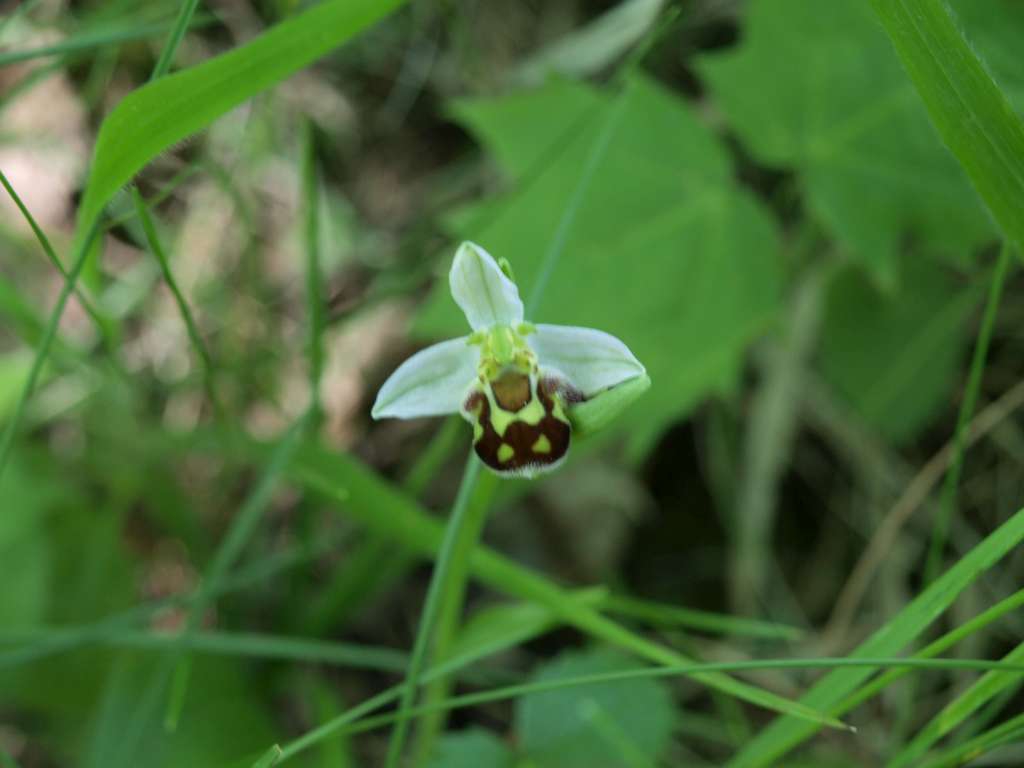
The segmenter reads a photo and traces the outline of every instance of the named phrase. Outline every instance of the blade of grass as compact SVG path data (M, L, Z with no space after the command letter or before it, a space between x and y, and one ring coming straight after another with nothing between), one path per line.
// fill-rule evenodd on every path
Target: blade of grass
M54 342L59 324L68 300L85 265L89 246L97 233L98 221L93 224L81 243L53 310L48 320L34 357L32 366L12 415L5 428L0 441L0 478L6 467L14 441L24 415L27 404L33 392L50 349Z
M961 164L1008 239L1024 250L1024 217L1020 214L1024 197L1024 124L963 35L944 0L870 0L876 15L882 23L942 138Z
M388 536L371 531L360 546L347 560L345 569L336 569L332 583L310 602L303 625L308 634L319 635L326 631L332 622L343 624L383 591L402 579L416 563L416 558L398 549ZM460 416L447 419L424 451L420 452L401 485L408 495L417 499L437 474L464 434L465 425Z
M305 638L238 632L199 631L183 637L171 633L129 629L113 631L99 639L99 644L109 647L148 650L164 650L182 647L194 652L206 654L296 661L403 673L407 664L407 656L399 650L330 641L322 641ZM60 630L32 630L0 637L0 642L29 643L45 642L64 633Z
M435 556L443 535L442 526L424 512L411 500L369 471L351 456L330 452L308 445L297 455L289 473L293 479L338 506L345 516L389 536L406 548L423 556ZM604 616L589 606L580 606L569 594L546 579L483 547L476 547L470 562L470 571L484 583L501 592L549 608L564 622L648 661L659 664L681 664L690 662L685 656L629 630ZM700 682L759 706L805 718L817 724L842 725L833 718L824 718L819 712L723 675L698 678Z
M1021 676L997 671L989 671L944 707L888 764L893 768L901 768L916 763L937 741L950 732L1008 686L1021 683ZM1001 659L1010 667L1024 661L1024 642Z
M164 76L169 70L176 52L189 27L198 4L198 0L183 0L168 39L163 46L159 57L151 73L150 82Z
M898 652L912 642L939 616L951 605L958 595L1024 539L1024 508L987 537L958 562L937 579L895 616L850 654L852 659ZM782 755L814 734L819 728L810 723L789 718L778 719L756 736L729 764L734 768L777 764ZM862 669L841 669L830 673L801 698L801 703L819 711L832 713L869 675Z
M399 711L406 712L411 711L422 673L426 668L434 640L435 627L442 611L446 593L455 586L449 578L454 562L453 555L457 549L465 547L468 533L481 531L486 510L480 507L474 510L470 502L482 465L475 453L471 453L467 463L445 532L438 553L420 620L399 704ZM409 725L409 717L398 722L389 740L386 764L387 768L394 768L401 758ZM477 512L477 520L470 520L472 510ZM470 541L469 546L471 550L476 542Z
M87 231L114 194L154 157L204 128L226 112L322 56L398 7L404 0L327 0L259 35L250 42L197 65L153 81L127 95L103 121L96 144L91 171L78 216L80 233Z
M207 395L219 419L223 420L225 411L216 391L213 359L201 335L194 317L171 271L168 259L152 217L142 197L136 187L131 192L136 214L141 225L150 250L158 263L164 280L173 296L186 328L187 333L203 368L203 380Z
M83 33L56 43L29 49L0 52L0 67L52 56L64 56L85 53L114 44L149 39L165 33L171 26L168 22L135 25ZM215 20L210 17L197 19L193 27L200 28L211 25Z
M933 641L913 655L917 658L932 658L951 648L965 638L980 631L1004 616L1024 606L1024 588L997 603L968 621ZM898 669L889 671L868 683L849 696L833 709L834 713L841 715L877 695L892 683L905 675L907 671Z
M301 172L302 204L304 218L304 243L306 254L306 290L307 312L309 319L308 340L309 380L311 396L311 408L316 415L321 413L320 386L324 361L323 334L325 323L325 316L320 263L319 208L318 179L316 170L315 139L312 123L308 119L303 122Z
M680 626L692 630L728 636L781 640L797 640L805 635L800 628L775 623L697 610L617 595L611 595L601 601L599 607L610 613L640 620L655 626L666 627Z
M69 274L53 248L48 238L9 181L0 169L0 182L28 224L50 262L67 281ZM80 290L76 288L74 294L96 326L100 336L108 344L108 349L112 349L111 332L109 325L102 317L94 306L91 300Z
M1000 670L999 674L1024 676L1024 664L1009 665L985 659L911 659L886 657L855 659L840 657L813 659L774 659L722 662L641 668L518 684L451 698L434 705L416 707L408 712L398 712L380 716L352 719L332 730L353 734L375 729L407 717L417 717L437 708L449 710L518 698L527 695L581 686L654 678L689 677L713 673L796 669L800 670L817 669L835 670L841 668L865 669L867 675L879 669L907 668L913 670L983 670L987 671ZM293 755L286 746L285 757Z
M310 421L309 411L290 428L277 446L256 485L234 518L227 533L221 541L204 575L200 590L191 604L185 629L181 635L171 693L165 718L165 725L169 731L175 730L184 701L191 666L186 651L190 635L195 632L212 597L254 533L270 502L280 476L291 460Z
M9 23L18 17L27 15L35 6L39 4L40 0L25 0L14 7L12 11L0 18L0 37Z
M282 754L282 750L278 745L274 745L258 760L254 763L253 768L271 768L280 761Z
M487 472L473 486L468 503L469 509L459 532L452 556L451 571L446 592L437 621L437 630L432 651L432 659L441 659L448 655L459 631L469 573L469 560L473 551L479 543L494 494L498 486L498 477ZM429 759L433 752L437 738L444 728L444 714L436 714L420 720L412 750L412 765L417 766ZM423 688L423 699L425 703L442 700L448 696L451 684L448 678L440 677ZM411 688L415 686L415 681L409 680ZM471 461L477 457L473 453Z
M769 593L772 585L769 548L775 524L778 490L789 461L799 421L801 374L813 352L818 335L825 292L835 268L830 262L810 267L797 283L782 333L780 354L771 360L753 400L747 428L743 438L743 460L732 523L731 563L729 571L731 609L747 613L755 612L771 601Z
M921 768L952 768L972 763L998 747L1024 741L1024 714L1020 714L989 730L970 739L962 744L951 747L928 761L921 763Z
M968 430L977 401L992 333L1006 278L1011 268L1011 247L1005 242L1000 251L992 279L972 358L968 379L959 411L955 430L953 459L944 480L938 515L932 530L925 570L924 584L931 583L941 568L955 504L968 437Z
M511 631L496 636L489 634L484 636L467 634L462 637L455 652L442 663L436 665L424 673L422 682L427 683L436 678L456 672L481 659L535 638L557 625L557 617L546 609L531 605L519 606L524 610L519 613L517 622ZM400 698L408 684L402 682L362 702L285 745L283 760L294 756L336 733L346 725ZM592 602L595 594L588 591L574 595L573 599L585 604Z
M187 605L197 598L200 590L196 589L193 593L147 602L87 624L50 630L46 637L28 647L0 653L0 670L39 660L58 653L69 652L91 645L106 643L124 628L143 624L160 611L180 605ZM329 536L314 547L297 547L289 551L262 559L225 578L218 589L211 591L211 597L214 598L247 588L264 581L291 568L320 556L335 548L337 543Z

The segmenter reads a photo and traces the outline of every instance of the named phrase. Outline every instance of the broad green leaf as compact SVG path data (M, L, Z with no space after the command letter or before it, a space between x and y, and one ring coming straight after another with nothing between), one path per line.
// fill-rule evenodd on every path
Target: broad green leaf
M672 698L662 681L645 677L621 681L580 686L525 695L516 702L516 728L522 748L537 768L588 768L599 765L608 768L641 764L657 764L669 743L675 714ZM565 654L538 670L531 681L545 682L588 675L635 669L635 663L622 654L607 649Z
M479 768L483 766L490 768L511 768L515 763L514 754L499 738L481 728L471 728L461 732L445 734L441 739L436 752L428 764L428 768Z
M870 425L889 438L898 441L913 437L947 403L962 363L967 340L967 320L980 295L980 284L963 289L936 264L918 256L902 259L901 288L895 295L884 295L862 275L850 268L837 277L830 288L821 338L820 368L828 381Z
M619 336L645 365L653 385L630 409L629 426L637 434L687 412L712 389L726 386L733 380L748 343L766 327L778 309L781 272L776 226L758 201L735 183L728 153L682 101L649 80L634 77L617 96L566 81L552 81L538 90L455 105L455 115L493 155L512 183L522 186L504 197L463 211L451 220L456 234L477 240L495 256L509 259L524 294L529 295L592 148L616 99L625 99L604 155L584 193L564 249L548 278L542 301L529 321L594 327ZM440 281L417 326L423 334L442 338L464 332L464 322Z
M78 243L82 242L91 225L117 191L157 155L204 128L231 109L316 60L401 5L404 0L327 0L295 17L277 25L246 44L190 68L151 82L127 95L104 120L97 139L90 175L79 211Z
M748 4L742 40L734 49L701 57L697 66L729 124L758 162L776 168L795 170L810 213L885 286L896 283L896 256L902 238L911 233L931 249L963 258L965 251L993 237L993 227L960 168L939 140L918 97L867 4L861 0L832 0L826 3L809 3L804 0L761 0Z
M852 659L895 655L911 644L955 601L959 594L1024 540L1024 510L1020 510L1006 522L982 541L851 653L847 656ZM814 725L790 718L780 718L764 729L740 751L729 764L732 768L779 765L782 756L814 734L817 729ZM823 677L800 701L822 711L834 712L847 697L871 675L870 670L847 668L834 670Z
M1024 124L958 27L945 0L871 0L876 14L881 21L943 140L965 169L976 189L1009 240L1024 250Z

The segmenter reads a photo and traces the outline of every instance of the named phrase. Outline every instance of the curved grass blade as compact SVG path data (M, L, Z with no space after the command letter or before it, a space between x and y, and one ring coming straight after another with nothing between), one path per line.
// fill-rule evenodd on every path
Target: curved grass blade
M889 36L942 138L961 164L1007 237L1021 249L1024 243L1024 124L960 31L945 0L870 0L875 12Z
M67 281L69 274L56 253L48 238L5 175L0 169L0 183L6 191L28 224L50 262ZM89 298L81 291L76 288L75 293L77 299L95 324L102 338L109 340L110 329Z
M999 671L989 671L941 710L896 756L889 764L892 768L901 768L916 764L932 745L955 728L994 697L1011 685L1021 683L1021 676ZM1021 644L1001 659L1009 665L1018 665L1024 658L1024 644Z
M350 456L326 451L307 444L297 455L288 473L294 480L336 502L345 515L376 531L389 535L399 544L422 555L435 556L443 537L443 526L421 510L416 503L380 479ZM574 626L595 638L608 642L652 663L663 665L687 664L692 660L672 649L644 637L611 620L590 606L581 604L568 593L542 576L482 547L478 547L470 559L470 572L496 590L548 608L563 622ZM699 673L697 681L747 702L806 721L812 729L820 726L845 727L837 720L809 707L719 673Z
M950 748L927 762L921 764L921 768L953 768L964 765L976 760L998 747L1017 742L1024 742L1024 713L1010 719L956 746Z
M143 232L151 252L159 264L164 280L172 294L185 325L187 333L203 367L203 380L207 395L218 417L223 418L225 409L218 397L215 386L215 371L212 357L199 331L198 325L190 309L170 268L168 258L158 234L153 220L142 197L136 188L132 188L132 196L136 213L142 226Z
M1007 666L997 662L981 659L912 659L887 657L854 659L824 658L772 659L701 663L605 672L576 677L523 683L449 698L440 703L373 717L363 716L397 698L397 690L401 685L377 695L299 738L284 747L282 761L336 733L359 733L379 728L404 719L420 716L439 709L444 711L517 698L526 695L580 686L627 681L644 678L663 678L716 673L792 669L822 669L851 668L864 669L868 674L879 669L954 670L988 670L1001 669L1001 673L1024 676L1024 665L1018 664ZM438 670L432 668L426 677L436 676Z
M218 117L334 49L402 4L404 0L328 0L289 20L279 24L244 45L188 69L155 80L127 95L104 120L96 144L92 167L79 213L79 233L83 233L100 214L111 197L151 160L170 147L207 127Z
M0 52L0 67L36 59L57 56L69 56L88 52L111 45L149 39L167 31L170 25L165 22L159 23L139 24L122 28L107 29L81 34L53 44L28 49ZM214 20L208 17L198 19L192 26L196 28L208 25Z
M198 0L184 0L179 11L170 35L163 48L151 74L150 80L154 81L164 76L169 70L175 53L189 26L198 4Z
M911 643L952 604L959 594L1024 540L1024 509L1022 509L975 547L849 655L852 659L896 653ZM790 718L784 718L776 721L757 735L729 764L732 768L777 765L781 756L814 734L818 728L812 724ZM821 712L835 712L843 701L871 674L867 669L837 669L820 681L799 701Z
M1003 243L990 285L983 316L970 366L967 382L958 415L954 436L954 458L946 474L942 489L939 510L932 532L926 563L924 580L925 584L930 583L941 568L943 555L953 514L966 448L968 427L973 415L979 392L989 346L1006 279L1011 267L1011 249L1009 243Z

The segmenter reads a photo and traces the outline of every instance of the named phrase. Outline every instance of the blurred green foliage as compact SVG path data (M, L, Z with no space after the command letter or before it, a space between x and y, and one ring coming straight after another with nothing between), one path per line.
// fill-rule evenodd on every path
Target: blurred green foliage
M598 327L623 338L647 367L654 386L568 470L537 485L504 484L489 550L479 550L470 570L484 587L535 602L497 603L482 588L469 590L469 614L444 658L477 661L457 679L460 688L634 668L639 662L595 641L616 639L646 654L714 659L852 653L908 653L936 627L949 630L1021 584L1020 522L1000 540L984 539L1019 505L1024 436L1009 404L989 443L972 449L945 559L960 561L927 590L919 564L937 504L925 491L917 518L891 532L892 510L952 432L999 230L938 132L868 0L627 3L416 4L273 91L266 86L347 35L306 21L294 40L279 25L314 2L242 2L231 14L210 2L179 49L175 67L193 73L120 108L130 153L106 132L104 156L126 164L95 184L112 195L103 287L91 296L110 324L103 340L75 305L61 324L0 482L0 756L10 751L24 768L243 765L393 684L383 671L195 652L177 729L165 728L172 647L108 648L121 629L151 633L181 628L185 607L151 602L189 594L250 499L260 468L319 383L326 412L319 445L304 445L241 548L247 580L229 584L200 620L220 629L358 642L392 652L411 646L427 576L412 556L431 557L441 533L422 509L448 509L469 431L431 443L431 424L368 424L373 388L417 344L466 332L444 281L455 240L469 237L512 264L525 296L545 285L531 321ZM815 726L769 715L693 682L640 679L560 689L464 711L437 744L431 768L685 764L766 764L801 744L793 764L851 766L884 763L906 749L946 757L1020 707L1020 679L1006 672L980 696L936 676L849 712L860 733L810 740ZM81 147L120 98L145 83L179 3L21 3L3 27L1 164L42 163L32 179L60 175L44 158L74 143L50 131L44 110L26 125L16 110L38 93L81 109ZM10 425L60 284L32 238L5 209L0 224L0 425ZM761 636L730 623L729 567L745 512L737 503L757 453L773 457L764 494L767 601L750 605L788 632ZM953 0L964 35L1018 111L1024 110L1024 5L1016 0ZM982 402L996 401L1021 378L1020 283L1011 277L1000 312ZM796 701L807 687L824 714L854 698L866 670L840 670L825 680L779 670L744 687ZM136 179L196 327L190 344L121 188L133 170L153 161ZM855 562L883 530L889 552L841 638L819 635ZM326 738L294 760L308 766L379 765L385 735ZM274 26L280 55L258 73L205 61ZM1024 624L1011 614L955 649L965 655L1000 659L1018 643ZM799 367L784 378L791 407L769 412L754 436L750 422L780 358ZM824 274L817 312L794 335L791 307L809 274ZM598 528L594 476L608 477L627 522ZM668 620L681 608L627 600L666 594L715 612L703 623ZM176 106L159 136L129 115L132 105ZM63 257L72 250L70 220L44 224ZM172 147L253 92L257 98L186 144ZM306 349L325 349L324 377L308 385ZM618 597L555 587L592 582L596 571ZM181 115L196 94L173 83L203 84L202 110ZM196 354L200 335L211 352L208 382ZM948 740L938 742L943 711L958 714ZM321 283L302 270L323 263L323 306L314 306ZM225 399L225 414L213 413L205 383ZM792 336L807 340L808 354L785 355ZM322 242L296 244L303 222ZM228 90L202 73L230 74Z

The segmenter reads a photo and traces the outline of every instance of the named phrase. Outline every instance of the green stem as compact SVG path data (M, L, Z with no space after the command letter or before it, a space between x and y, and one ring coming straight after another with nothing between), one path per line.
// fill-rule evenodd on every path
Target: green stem
M486 472L475 488L468 505L468 510L463 528L459 533L453 553L449 581L450 589L445 595L439 618L431 659L440 660L447 658L457 637L464 603L466 587L469 577L469 562L484 529L491 500L498 484L498 476ZM419 723L413 750L413 765L420 765L430 758L437 738L443 730L446 723L446 713L440 709L426 715ZM440 676L425 687L423 697L424 707L449 699L452 677Z
M944 550L947 542L967 441L968 428L976 405L988 350L1005 281L1011 265L1011 246L1004 242L994 271L981 326L975 347L968 379L956 426L953 460L945 477L938 514L933 528L925 570L924 585L930 584L941 570Z
M53 248L48 238L21 199L5 175L0 170L0 182L25 219L50 262L67 281L69 274ZM87 313L94 322L101 336L109 346L111 342L109 328L91 301L84 294L81 290L75 287L75 295Z
M318 177L316 169L315 140L312 124L306 119L303 132L301 172L304 215L304 242L306 253L306 289L309 320L308 337L308 349L311 408L318 421L321 411L321 381L324 362L323 333L325 319L319 250L320 245Z
M151 74L150 81L154 81L163 76L169 71L173 58L189 26L198 4L198 0L184 0L181 6L170 35L163 48Z
M28 401L33 393L42 369L56 336L58 327L71 294L86 263L91 244L98 231L99 224L98 217L92 223L84 240L79 248L43 334L27 379L19 397L17 404L0 440L0 478L9 459L15 436L22 421Z
M422 673L425 669L434 636L434 630L441 612L443 599L455 586L451 581L450 575L453 571L453 554L457 551L463 551L467 544L463 539L462 531L469 519L471 498L483 464L472 452L466 466L434 568L411 657L399 706L399 712L411 711ZM409 719L402 719L396 725L389 741L386 768L396 768L401 756L408 730ZM474 541L468 544L470 552L475 545Z
M203 367L203 383L218 420L224 421L225 409L218 397L215 386L215 371L212 357L199 331L198 325L170 268L168 257L157 232L155 224L140 193L137 188L132 188L132 197L137 215L150 250L158 263L164 280L171 292L186 328L187 333Z

